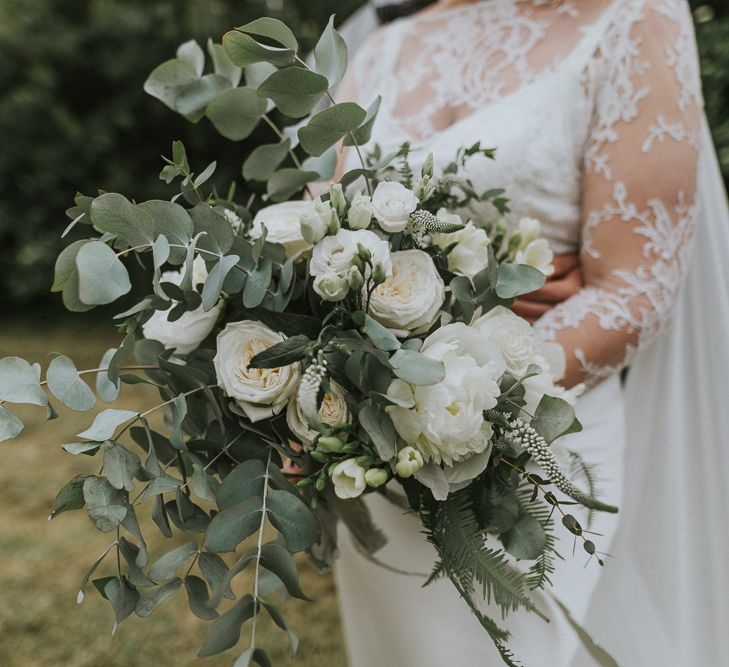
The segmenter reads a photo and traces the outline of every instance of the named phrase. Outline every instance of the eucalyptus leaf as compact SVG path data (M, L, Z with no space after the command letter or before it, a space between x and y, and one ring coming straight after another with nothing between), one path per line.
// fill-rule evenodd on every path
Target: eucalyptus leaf
M546 540L546 535L541 523L534 516L524 511L507 532L501 535L502 542L508 553L518 559L533 560L539 557L544 547Z
M293 118L306 117L318 103L329 86L327 79L323 76L305 68L296 66L276 71L267 78L258 88L257 92L259 96L271 99L282 113Z
M0 442L18 437L23 430L24 426L21 420L16 417L15 415L2 405L0 405Z
M568 402L561 398L544 395L538 405L530 425L549 443L564 435L581 431L582 426L576 417L574 409Z
M286 200L303 188L310 182L314 181L320 177L316 171L306 171L295 168L286 168L276 171L269 179L267 185L267 193L273 202L278 202Z
M224 76L230 80L232 87L237 87L240 82L242 75L242 69L232 63L225 50L222 45L214 43L212 39L208 39L207 47L209 55L213 63L214 72L219 75Z
M181 90L197 80L198 76L194 65L185 59L176 58L165 62L155 68L144 83L144 92L158 99L171 109L176 110L176 100Z
M200 249L214 253L219 256L224 255L229 251L233 244L234 234L230 224L207 203L199 203L189 212L193 222L195 234L203 233L197 243ZM188 260L188 269L191 277L192 262ZM189 289L193 288L190 280Z
M189 607L194 615L204 620L212 620L218 617L218 613L212 608L206 604L209 598L208 588L204 580L194 575L189 575L185 577L184 583L188 596Z
M249 362L248 368L277 368L293 364L305 358L308 350L312 345L313 342L305 335L300 334L291 337L270 347L255 355Z
M203 72L205 61L204 53L196 40L192 39L185 42L179 46L176 52L176 57L180 59L188 61L193 67L197 76L200 77Z
M100 532L108 532L118 527L126 516L127 510L125 499L121 491L117 490L103 477L92 476L85 479L83 485L83 495L86 503L89 516Z
M166 553L151 565L149 572L149 578L158 583L165 582L173 578L177 570L187 563L197 552L199 547L194 543L186 543Z
M78 292L80 300L87 305L101 305L111 303L131 290L131 284L127 270L115 252L105 243L95 241L84 245L79 251L76 258L76 263L78 274Z
M343 146L349 146L356 145L363 146L369 142L374 124L378 114L381 103L381 96L379 94L368 108L366 115L359 127L350 134L344 137Z
M140 596L138 591L130 585L126 577L122 576L118 576L110 579L104 586L104 595L111 603L115 613L115 623L111 634L115 634L119 624L134 612L136 606Z
M291 145L290 139L286 139L276 144L264 144L256 147L243 164L242 172L243 178L247 180L266 181L270 178L287 155Z
M230 88L230 80L226 77L214 74L208 74L187 85L179 91L175 103L175 110L192 122L197 122L205 115L207 106L221 94L228 90L235 90Z
M334 27L334 16L331 16L326 27L316 45L314 51L314 55L317 71L327 79L330 88L339 85L346 71L348 55L346 42Z
M269 520L283 535L288 549L293 553L305 550L318 540L320 531L318 521L309 507L298 497L286 491L272 489L268 491L266 508Z
M103 470L105 476L113 487L117 489L124 489L130 492L134 487L134 479L141 467L141 462L138 456L117 443L109 441L104 444Z
M362 427L369 436L377 451L378 455L382 460L387 461L391 460L395 456L396 450L396 432L389 416L378 406L370 400L366 400L363 404L358 414L359 421Z
M191 487L194 493L200 498L211 502L215 501L215 496L218 484L212 476L206 472L205 468L200 464L197 463L193 465L193 473L191 479Z
M115 382L110 378L110 374L109 370L102 370L96 374L96 391L103 401L109 403L113 403L119 397L121 385L118 376ZM117 348L110 348L103 356L98 367L104 369L109 369L117 351Z
M282 581L289 594L293 597L304 600L309 600L300 587L297 568L293 558L287 549L275 542L271 542L262 546L260 557L260 562L263 567L272 572Z
M60 355L54 358L49 365L47 372L48 390L67 407L73 410L82 412L90 410L95 406L96 402L94 394L86 383L80 376L73 361L67 356Z
M99 230L119 237L132 246L150 245L156 238L154 219L142 208L135 205L122 195L117 193L104 193L92 201L90 212L91 218L94 225Z
M529 293L543 286L545 279L544 274L539 270L527 265L506 263L499 266L498 273L498 278L495 289L496 295L503 299L509 299Z
M258 459L251 459L236 466L225 478L217 489L216 496L218 507L222 510L241 503L253 497L261 497L267 477L264 463Z
M81 247L90 242L89 238L73 242L62 250L55 262L54 277L54 281L50 291L55 292L64 290L67 286L72 278L76 273L76 257Z
M295 54L293 49L262 45L249 35L234 29L223 36L222 44L225 51L232 63L239 67L245 68L258 63L265 62L280 66L284 66L293 62Z
M236 265L240 258L236 255L229 255L220 258L219 260L210 271L202 292L202 306L204 311L210 311L218 302L225 278L228 274Z
M397 377L411 384L418 385L432 385L442 381L445 376L445 368L441 361L429 358L417 351L401 348L390 359L390 364Z
M105 409L96 415L92 424L88 429L78 434L78 436L89 440L101 442L112 438L117 428L122 424L137 416L139 413L127 410L111 409Z
M320 156L310 156L303 161L302 165L302 169L306 171L315 172L318 174L317 181L326 181L331 180L335 177L338 160L338 152L336 147L332 147Z
M202 648L197 657L206 657L215 655L235 645L240 640L241 627L243 623L252 618L256 611L256 607L252 595L245 595L230 609L215 620L211 626Z
M76 510L83 508L85 504L83 488L84 482L89 476L87 475L77 475L62 487L56 496L54 503L54 507L49 517L49 521L65 511Z
M268 257L263 257L258 266L249 274L244 287L242 296L244 308L254 308L258 306L263 302L270 284L272 275L272 260Z
M180 587L182 582L179 578L175 578L162 586L160 586L151 591L142 593L135 607L135 613L140 617L144 618L150 616L153 610L173 595Z
M253 496L241 503L228 507L215 515L208 527L205 540L205 545L208 550L216 553L225 552L231 552L246 538L255 532L260 526L261 522L262 502L261 498Z
M289 27L281 21L277 19L269 17L262 17L237 28L240 32L270 39L293 51L298 51L298 43L294 34Z
M292 656L297 653L299 645L299 640L296 634L290 629L283 616L277 608L270 603L262 602L263 607L267 610L272 619L276 625L287 633L289 640L291 654Z
M206 115L218 132L226 138L234 141L238 141L248 137L255 128L266 110L266 102L259 97L254 89L246 87L239 87L226 90L215 97L207 106Z
M299 140L303 149L310 155L319 156L350 132L356 130L365 119L367 112L358 105L352 102L343 102L332 106L320 112L311 118L308 124L298 131Z
M385 351L393 351L400 348L400 343L396 336L388 329L382 325L369 315L365 314L365 319L364 328L365 332L375 346L379 349Z
M46 406L48 402L47 396L40 384L38 375L32 366L22 358L16 357L5 357L0 360L0 400L12 403L28 403L40 406Z

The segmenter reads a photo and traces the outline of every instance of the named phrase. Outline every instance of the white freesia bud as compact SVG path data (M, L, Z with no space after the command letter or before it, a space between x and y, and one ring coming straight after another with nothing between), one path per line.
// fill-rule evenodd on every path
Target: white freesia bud
M448 269L454 273L472 278L488 266L488 249L491 242L486 232L469 221L461 230L445 234L441 233L433 234L432 239L433 244L444 249L455 243L458 244L448 253ZM449 214L449 222L461 218Z
M347 459L334 466L331 471L331 478L334 485L335 494L341 499L350 499L360 496L366 487L366 481L365 479L366 469L357 464L356 459Z
M403 231L408 224L410 215L417 208L418 200L414 193L400 183L394 182L380 182L376 188L372 198L372 206L374 215L383 231L394 233Z
M520 247L524 248L541 235L541 223L537 219L525 217L519 220L518 225L518 232L521 238L521 243Z
M302 215L300 221L301 235L309 244L316 244L328 234L330 229L333 225L333 214L336 215L329 201L323 201L318 197L309 203L309 207Z
M174 349L177 354L184 355L188 354L198 347L201 343L212 331L223 307L222 299L210 310L206 312L201 306L194 310L185 312L180 318L174 321L168 321L168 316L173 307L163 311L155 311L152 315L143 325L142 330L145 338L158 341L168 349ZM197 255L193 263L193 286L204 284L208 275L205 263L202 257ZM180 285L184 275L184 270L162 272L161 281Z
M377 488L383 485L388 481L389 477L388 473L384 469L378 468L371 468L365 472L365 481L367 485L372 488Z
M344 300L350 289L348 279L333 272L317 275L313 283L313 289L323 300L333 302Z
M397 455L397 461L395 465L395 470L400 477L406 478L410 477L423 467L424 463L422 454L418 450L411 446L407 446L399 451Z
M305 201L291 201L275 204L261 209L254 218L250 232L250 237L257 240L262 234L263 225L267 230L267 241L283 245L287 256L297 256L309 250L312 244L306 241L302 235L301 224L302 216L311 209L311 202Z
M540 238L530 242L523 250L519 250L516 254L515 261L518 264L524 264L537 269L547 276L554 272L554 267L552 263L554 255L546 239Z
M217 338L217 351L213 361L219 385L227 395L234 399L252 422L270 418L284 409L296 389L299 378L299 364L293 364L278 368L249 368L250 361L257 354L286 339L284 335L276 332L257 321L244 320L237 322L229 323Z
M351 422L351 415L345 400L344 389L334 381L330 381L330 391L325 394L319 407L318 414L319 421L325 426L330 427L342 426ZM292 432L303 445L309 445L319 432L309 427L298 400L298 393L295 393L289 402L286 415L287 423ZM325 445L329 441L341 441L337 438L332 437L328 439L320 438L320 445ZM321 447L329 451L340 451L333 447Z
M366 229L370 224L373 215L371 197L358 192L354 196L349 210L347 219L350 227L353 230Z
M347 204L341 184L337 183L331 186L330 191L330 200L332 206L340 217L344 214Z
M535 362L535 349L536 339L534 330L530 324L509 309L502 306L496 306L487 313L473 322L471 326L481 333L486 340L495 344L501 352L508 369L515 375L520 376L524 374L530 364Z
M371 296L369 314L382 325L392 330L395 335L402 337L428 330L435 320L445 298L445 286L430 256L421 250L407 250L392 253L392 275L374 289Z

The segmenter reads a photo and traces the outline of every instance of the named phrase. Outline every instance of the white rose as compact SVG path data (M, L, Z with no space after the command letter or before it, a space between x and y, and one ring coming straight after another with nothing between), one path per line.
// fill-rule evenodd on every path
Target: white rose
M213 361L219 386L225 391L227 395L234 399L252 422L260 421L279 413L287 404L297 385L299 378L298 364L269 369L248 368L249 363L255 355L286 339L284 335L273 331L259 322L248 320L229 323L217 338L217 351Z
M317 243L313 250L309 269L312 276L333 273L341 277L349 276L351 267L361 264L360 255L360 248L368 252L372 265L382 267L388 277L392 274L392 266L388 241L382 239L372 232L367 230L350 230L342 229L333 236L328 236Z
M542 238L531 241L523 250L519 250L516 254L515 261L518 264L525 264L537 269L547 276L554 272L554 268L552 264L553 258L553 253L547 240Z
M349 227L354 230L361 229L366 229L370 224L373 215L371 197L358 192L354 196L348 214Z
M311 248L311 244L304 240L301 230L301 222L302 216L311 210L312 202L308 201L291 201L270 205L260 210L254 218L250 232L250 238L255 239L260 238L264 224L267 230L267 240L283 246L288 257L297 256Z
M324 395L318 414L321 422L329 427L335 427L350 423L351 417L344 396L344 391L340 385L330 380L330 392ZM297 400L297 396L295 392L288 404L286 416L288 426L302 444L309 445L319 432L310 428Z
M408 223L410 214L414 212L418 204L418 200L414 193L400 183L394 182L382 182L377 185L372 198L372 209L375 217L383 230L392 233L403 231Z
M518 232L520 236L520 248L524 248L541 235L541 224L537 219L525 217L519 220L518 225Z
M477 330L462 323L454 323L442 327L426 339L421 350L425 356L442 361L445 367L445 377L441 382L430 386L411 386L399 379L392 381L387 393L400 403L413 404L411 408L390 405L387 409L400 436L422 454L424 461L451 466L474 456L487 454L491 447L492 427L483 419L483 412L496 406L500 391L497 381L505 371L505 364L497 347L484 339Z
M536 339L534 330L528 322L509 309L502 306L497 306L484 315L473 322L471 326L478 330L487 340L495 344L501 352L508 369L517 376L523 375L530 363L535 363L535 347Z
M316 197L309 205L309 209L302 214L300 223L301 229L301 235L306 242L313 244L317 243L329 233L336 233L338 230L338 218L329 201L322 201L320 197Z
M455 243L458 244L448 253L448 269L454 273L472 278L488 266L488 249L491 242L486 232L469 221L461 230L446 234L433 234L433 242L437 247L446 248Z
M443 281L429 255L422 250L407 250L392 253L392 275L374 289L371 297L369 314L381 324L391 329L397 336L405 337L410 334L427 330L433 323L445 298L445 289Z
M174 321L168 321L168 316L172 308L162 311L155 311L142 327L144 337L162 343L166 349L174 349L178 354L185 355L197 348L213 329L223 307L222 299L210 310L206 312L201 306L194 310L185 312L180 318ZM198 255L193 262L193 285L198 285L204 283L208 275L205 263L202 257ZM161 281L180 285L184 274L184 270L163 272L161 276Z
M332 481L334 485L335 493L340 499L348 499L357 497L362 494L366 487L366 482L365 477L367 470L358 464L355 459L348 459L338 464L332 469L331 474Z

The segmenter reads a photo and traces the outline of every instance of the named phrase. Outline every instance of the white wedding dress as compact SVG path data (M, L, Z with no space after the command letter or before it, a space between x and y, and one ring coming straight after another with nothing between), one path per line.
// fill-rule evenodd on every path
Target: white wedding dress
M372 139L386 152L411 141L415 162L433 151L436 161L450 161L458 148L476 143L497 148L497 160L474 159L467 173L478 189L505 187L512 206L511 223L524 216L538 218L556 253L580 252L586 286L538 323L545 335L562 343L579 378L591 386L575 408L585 430L562 439L563 446L597 467L601 499L621 505L620 516L596 514L591 525L599 549L613 555L602 569L574 545L564 530L553 590L535 594L551 623L520 611L501 622L513 633L509 646L526 667L564 667L594 665L554 598L624 667L729 665L726 624L729 614L727 499L729 411L722 407L729 364L726 342L729 325L729 212L704 116L691 16L686 0L483 0L418 13L377 31L360 51L341 95L368 105L378 93L384 98ZM502 664L491 642L447 580L420 589L435 556L419 531L418 519L377 495L367 497L370 510L389 541L376 557L415 576L393 573L360 555L343 529L336 573L350 667L476 667ZM494 219L493 210L471 210L471 218ZM618 372L629 363L630 373L624 390Z

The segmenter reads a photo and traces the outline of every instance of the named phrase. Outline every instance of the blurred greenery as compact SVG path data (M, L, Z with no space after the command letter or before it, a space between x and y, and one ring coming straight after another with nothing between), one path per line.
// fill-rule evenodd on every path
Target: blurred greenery
M63 244L59 237L67 222L64 213L77 189L91 195L99 189L122 192L139 200L169 196L164 184L156 179L162 154L168 154L172 139L183 139L197 170L214 158L220 163L215 182L224 187L239 176L238 167L246 153L246 145L262 141L256 133L246 142L234 144L221 138L205 120L195 127L143 93L142 84L153 67L173 55L178 44L194 36L203 44L210 35L218 41L225 30L265 14L280 17L293 27L305 49L311 46L331 12L341 21L366 0L245 0L0 0L0 169L0 274L3 278L0 305L6 315L27 313L29 307L60 310L60 300L49 294L53 262ZM719 150L720 159L729 183L729 26L729 7L726 0L693 0L703 64L707 109Z

